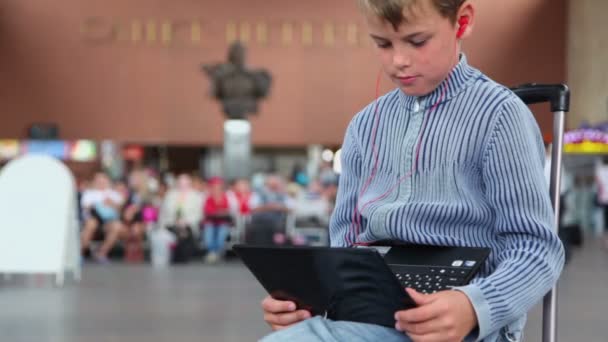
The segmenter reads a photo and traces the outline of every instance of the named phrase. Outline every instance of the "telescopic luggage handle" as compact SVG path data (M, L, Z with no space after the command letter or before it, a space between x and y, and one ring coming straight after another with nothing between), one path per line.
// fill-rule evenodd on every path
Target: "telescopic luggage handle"
M550 190L551 200L554 210L554 228L557 234L559 223L560 191L563 142L563 135L565 123L565 113L569 111L570 99L570 93L569 89L566 85L562 84L547 85L543 84L526 84L511 89L517 95L527 104L533 104L546 102L550 102L551 110L554 114L553 125L553 142L550 185ZM543 302L542 342L557 342L557 295L556 286L545 295Z
M547 102L550 103L552 112L568 112L570 104L570 90L565 84L554 84L550 85L546 84L533 84L524 84L510 90L514 91L526 104L531 104Z

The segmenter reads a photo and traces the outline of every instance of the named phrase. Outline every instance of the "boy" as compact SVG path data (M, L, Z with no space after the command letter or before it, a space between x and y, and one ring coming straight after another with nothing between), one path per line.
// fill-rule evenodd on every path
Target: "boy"
M528 310L555 284L563 266L563 246L552 230L552 210L543 176L544 149L538 127L528 108L517 96L467 64L466 56L460 54L459 41L472 33L475 12L473 4L464 0L359 0L372 38L377 46L383 69L399 88L383 96L356 115L347 129L342 152L343 173L341 177L337 205L330 224L331 246L349 246L390 239L418 244L491 247L492 253L478 275L469 285L428 295L406 289L419 306L395 314L395 329L351 322L336 322L318 317L311 318L307 311L296 311L293 303L266 298L262 303L266 320L276 332L264 340L273 341L519 341Z

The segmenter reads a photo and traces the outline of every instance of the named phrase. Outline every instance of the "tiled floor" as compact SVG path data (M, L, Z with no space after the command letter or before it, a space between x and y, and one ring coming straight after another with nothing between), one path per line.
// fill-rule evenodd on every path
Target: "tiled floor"
M235 261L214 267L197 264L158 271L148 266L112 265L108 266L86 265L83 280L80 284L69 284L61 289L52 287L52 278L43 276L15 277L9 280L0 280L0 341L14 342L129 341L137 342L186 341L254 341L269 331L262 321L259 307L264 291L244 267ZM583 249L576 251L572 262L564 272L560 286L559 338L561 342L608 342L608 255L592 240ZM541 316L538 305L531 313L526 332L526 341L540 341Z

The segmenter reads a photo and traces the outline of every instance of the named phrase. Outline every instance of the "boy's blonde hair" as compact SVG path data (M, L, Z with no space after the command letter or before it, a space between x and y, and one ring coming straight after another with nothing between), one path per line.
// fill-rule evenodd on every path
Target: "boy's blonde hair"
M404 10L410 10L414 5L418 4L422 1L431 1L436 10L444 17L448 18L452 23L456 23L456 17L461 6L467 0L357 0L361 9L365 12L376 16L391 23L396 30L401 23L407 21L407 19L404 15Z

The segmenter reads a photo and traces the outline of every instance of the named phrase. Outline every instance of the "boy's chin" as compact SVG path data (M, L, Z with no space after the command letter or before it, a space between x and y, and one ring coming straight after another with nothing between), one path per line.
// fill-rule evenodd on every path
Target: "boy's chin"
M421 82L419 82L423 80L418 80L417 84L408 85L404 85L397 82L395 82L399 88L405 95L415 97L423 97L430 94L434 91L436 87Z
M409 87L405 87L401 86L400 89L405 95L415 97L422 97L427 95L431 93L433 91L432 90L416 88Z

